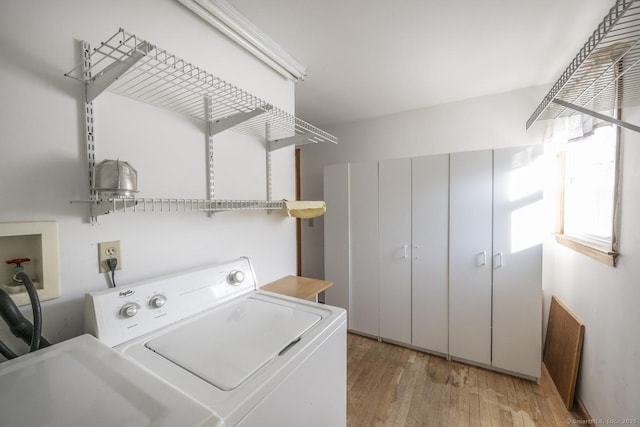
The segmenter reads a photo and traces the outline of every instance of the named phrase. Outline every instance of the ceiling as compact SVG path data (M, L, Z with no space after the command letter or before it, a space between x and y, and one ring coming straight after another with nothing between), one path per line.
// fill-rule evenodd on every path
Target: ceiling
M296 85L296 115L317 126L325 127L487 95L541 85L553 84L615 2L599 0L327 0L229 0L231 4L307 68L307 79Z

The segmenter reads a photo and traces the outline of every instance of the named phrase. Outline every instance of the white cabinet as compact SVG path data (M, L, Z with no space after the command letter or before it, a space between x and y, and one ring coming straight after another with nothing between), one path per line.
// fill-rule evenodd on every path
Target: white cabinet
M543 149L538 146L459 153L325 167L325 279L335 281L326 293L326 303L348 308L349 328L353 331L532 378L540 378L542 321L540 208L542 200L540 161Z
M412 238L412 269L411 273L412 295L411 302L412 346L443 354L448 353L448 266L449 216L449 154L412 158L412 176L411 185L412 191L411 216Z
M350 218L349 222L351 241L351 302L349 312L349 329L371 336L379 336L379 274L377 262L378 252L378 162L350 164Z
M449 350L450 356L535 378L540 378L542 308L541 279L542 252L541 245L541 232L542 175L539 168L542 153L541 146L451 154L450 223L450 287Z
M449 154L436 156L427 156L411 159L398 159L381 161L379 165L379 235L380 255L379 259L380 279L380 338L407 344L443 354L447 354L448 276L448 202L449 180Z
M448 335L448 198L449 154L435 156L329 166L325 168L324 188L327 211L325 215L325 279L334 281L334 285L326 291L325 302L349 309L349 330L447 355Z
M333 285L325 291L325 303L349 310L350 252L349 227L349 164L344 164L324 166L324 198L327 208L324 218L324 245L325 279L333 281Z
M541 374L542 332L542 219L545 215L542 211L542 146L494 150L493 247L493 310L492 365L498 368L538 378Z
M378 243L378 162L330 165L324 168L324 198L327 208L324 218L324 236L325 279L333 281L334 285L325 291L325 303L345 308L348 313L348 326L350 330L373 336L379 336L378 306L379 298Z
M450 262L450 287L449 352L451 356L488 365L491 363L491 295L492 213L492 150L476 152L452 153L450 159L450 242L449 246Z
M411 159L380 160L379 167L379 259L380 294L379 308L380 318L380 338L411 345L411 306L412 302L411 279Z

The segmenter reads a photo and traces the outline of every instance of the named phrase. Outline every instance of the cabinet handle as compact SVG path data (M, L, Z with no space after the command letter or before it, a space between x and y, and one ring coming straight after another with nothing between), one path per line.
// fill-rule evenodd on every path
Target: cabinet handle
M478 265L479 267L487 265L486 264L486 251L483 251L477 255Z
M494 268L499 268L503 266L503 254L501 251L494 256Z
M408 258L408 245L404 244L406 245L403 245L404 251L404 258Z

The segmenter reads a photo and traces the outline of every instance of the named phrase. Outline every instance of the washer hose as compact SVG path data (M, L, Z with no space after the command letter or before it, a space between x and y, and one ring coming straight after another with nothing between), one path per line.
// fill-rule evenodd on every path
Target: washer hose
M20 272L15 275L24 285L30 298L34 321L33 325L24 317L9 295L0 288L0 315L9 326L12 333L30 345L30 352L36 351L40 348L50 345L45 339L41 337L42 323L42 316L40 304L36 289L27 273ZM18 356L0 341L0 352L5 358L10 359Z
M36 351L40 348L42 325L42 318L41 307L36 288L35 287L31 279L27 273L22 271L16 275L19 280L22 281L25 286L31 302L33 317L33 331L30 346L30 352Z
M18 356L1 341L0 342L0 354L1 354L7 359L12 359L17 357ZM4 291L0 290L0 293L4 293Z

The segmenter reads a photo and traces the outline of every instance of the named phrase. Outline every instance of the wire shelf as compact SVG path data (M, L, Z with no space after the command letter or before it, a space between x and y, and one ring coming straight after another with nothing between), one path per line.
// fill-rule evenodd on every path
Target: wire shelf
M86 83L90 101L105 89L150 104L210 122L220 121L237 114L255 112L262 113L234 127L238 131L249 134L264 137L266 122L270 124L272 141L295 136L308 136L308 142L326 142L337 143L336 137L292 115L176 56L120 28L115 34L88 53L89 61L80 64L64 75ZM206 102L210 102L210 108L205 108Z
M543 120L569 116L576 113L576 109L568 108L567 103L589 112L607 112L611 117L616 109L640 105L640 20L640 5L635 4L635 0L618 0L581 49L536 109L527 122L527 129L538 119Z
M82 203L92 205L93 212L96 216L111 213L122 213L145 212L157 213L178 212L218 212L242 210L277 210L286 208L286 200L254 200L190 199L150 198L113 198L106 199L74 201L73 203Z

